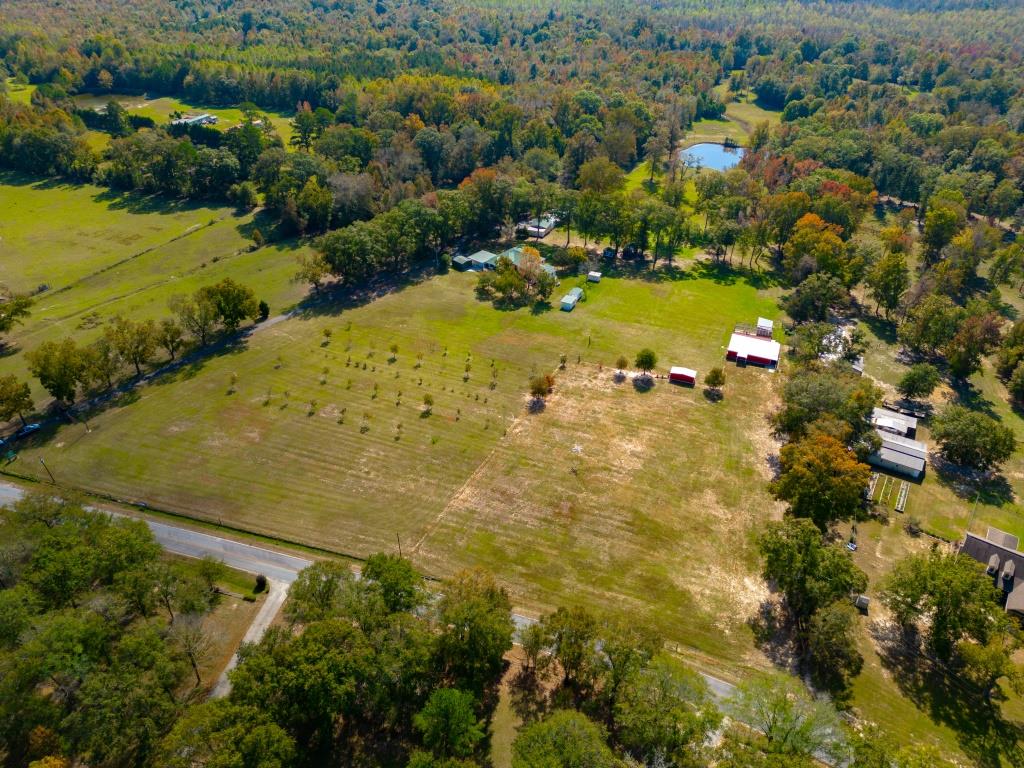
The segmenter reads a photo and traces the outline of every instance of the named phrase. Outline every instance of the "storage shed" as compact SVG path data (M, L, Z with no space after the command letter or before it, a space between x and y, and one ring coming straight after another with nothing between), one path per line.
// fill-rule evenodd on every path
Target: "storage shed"
M595 271L589 271L587 277L587 282L599 283L602 277L602 273Z
M762 337L771 338L773 334L774 322L768 318L758 317L756 327L758 336Z
M696 382L697 374L696 370L678 366L674 366L670 368L669 377L670 382L693 386Z
M471 263L471 269L478 271L485 269L494 269L497 263L498 259L497 255L488 251L482 250L467 257Z
M877 429L904 437L913 438L916 432L918 421L915 417L882 407L874 407L871 419Z
M575 287L569 291L569 293L562 297L560 304L561 311L572 311L577 303L582 298L583 294L582 288Z

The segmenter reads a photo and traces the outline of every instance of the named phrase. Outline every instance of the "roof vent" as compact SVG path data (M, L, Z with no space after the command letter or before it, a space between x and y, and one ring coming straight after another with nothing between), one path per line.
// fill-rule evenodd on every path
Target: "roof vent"
M999 571L1000 561L998 554L993 553L989 559L986 572L989 576L995 576L998 571Z

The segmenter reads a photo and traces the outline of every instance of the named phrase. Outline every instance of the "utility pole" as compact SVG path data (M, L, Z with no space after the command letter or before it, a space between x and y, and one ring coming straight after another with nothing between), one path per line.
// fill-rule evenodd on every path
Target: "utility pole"
M56 482L52 473L42 457L40 457L39 460L40 463L46 471L49 477L52 484L56 485Z

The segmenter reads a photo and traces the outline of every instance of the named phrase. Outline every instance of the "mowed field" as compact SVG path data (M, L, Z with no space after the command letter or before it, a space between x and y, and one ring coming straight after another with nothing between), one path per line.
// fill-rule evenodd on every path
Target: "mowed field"
M269 304L274 315L289 310L305 293L305 287L291 281L301 246L291 242L251 250L251 230L262 222L250 213L240 214L232 208L177 203L163 199L131 194L119 195L98 187L49 183L30 183L16 176L0 175L0 201L7 215L0 222L0 283L17 292L30 292L44 282L51 287L37 296L31 315L7 337L15 353L0 359L0 371L27 375L24 352L45 341L70 336L83 343L95 338L109 320L119 314L137 320L169 316L168 301L173 294L188 293L229 276L252 287ZM36 395L42 400L46 395L36 386Z
M165 244L231 214L231 208L172 202L143 196L125 195L92 185L65 184L59 181L42 181L5 172L0 174L0 203L3 213L0 223L0 282L15 292L33 291L42 283L57 291L87 275L112 266L151 248Z
M776 314L774 289L757 288L746 278L700 264L683 273L606 278L573 313L498 310L474 298L475 275L452 273L400 288L368 303L334 312L299 316L258 330L230 352L164 377L89 418L90 432L81 424L54 429L21 454L14 469L36 475L42 456L60 482L287 539L357 555L402 546L428 574L443 575L473 563L493 568L521 605L545 606L579 600L645 613L673 638L713 656L739 662L752 646L743 622L761 597L750 536L755 527L782 511L763 491L771 445L764 417L775 401L778 374L729 366L725 401L709 402L698 388L680 389L661 380L648 393L613 379L612 361L650 345L667 365L684 364L703 370L721 362L733 323ZM528 413L525 391L532 373L556 371L556 391L541 413ZM435 399L431 415L424 415L424 393ZM568 366L557 370L563 352Z

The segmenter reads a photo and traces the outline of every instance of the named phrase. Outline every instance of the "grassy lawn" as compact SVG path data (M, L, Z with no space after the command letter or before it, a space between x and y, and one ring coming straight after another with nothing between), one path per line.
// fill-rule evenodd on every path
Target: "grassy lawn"
M0 200L4 213L0 223L0 235L4 256L0 266L0 282L15 292L31 291L44 282L54 291L88 275L179 237L234 212L230 208L181 202L170 202L163 198L117 193L101 187L40 180L9 173L0 173Z
M762 416L773 401L778 376L761 370L729 368L726 401L712 404L696 391L658 384L647 394L613 381L610 364L648 344L662 356L662 368L678 363L704 369L721 360L732 323L774 313L774 290L725 271L697 267L673 275L608 278L573 312L502 311L474 299L474 276L455 273L408 286L360 307L293 318L253 335L235 350L163 379L89 419L92 427L64 426L21 454L15 469L34 474L41 455L64 483L361 556L401 544L429 574L444 575L464 565L487 564L510 586L518 603L542 606L587 598L642 612L669 635L700 653L740 664L754 657L743 619L760 594L748 533L768 515L779 513L763 491L769 442ZM524 390L531 373L556 369L560 352L570 360L544 413L527 414ZM724 594L712 587L724 578L740 585ZM423 393L434 396L433 414L423 416ZM334 332L325 346L324 327Z
M773 127L779 125L781 112L765 109L758 105L751 94L745 93L727 102L725 116L721 119L706 119L695 121L692 128L684 138L680 148L685 149L695 144L707 142L720 143L729 140L744 146L757 124L766 121ZM722 99L726 96L727 83L722 83L714 89Z
M76 104L82 108L97 108L105 106L112 99L120 103L130 112L153 119L158 125L167 123L175 111L186 114L207 113L217 116L219 120L216 128L226 130L241 123L243 118L241 110L237 108L210 107L194 104L172 97L151 97L147 95L106 94L102 95L83 94L75 97ZM290 122L292 116L279 113L267 113L272 125L287 147L292 134Z
M44 282L52 287L38 297L29 318L7 337L16 353L0 359L0 371L28 376L23 351L69 335L84 343L99 335L107 321L119 314L136 320L167 317L169 297L230 277L251 287L270 304L273 314L285 312L305 295L306 286L292 282L297 254L305 247L294 243L272 244L251 252L251 229L264 222L230 208L173 203L159 198L113 194L97 187L29 182L0 185L0 195L15 214L0 223L0 240L14 257L0 266L0 281L16 291L28 290ZM70 228L52 227L53 215L64 209L80 224ZM46 395L33 379L36 400L45 403ZM3 180L21 182L17 178L6 176Z

